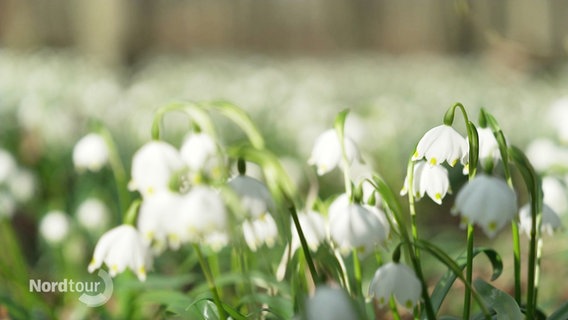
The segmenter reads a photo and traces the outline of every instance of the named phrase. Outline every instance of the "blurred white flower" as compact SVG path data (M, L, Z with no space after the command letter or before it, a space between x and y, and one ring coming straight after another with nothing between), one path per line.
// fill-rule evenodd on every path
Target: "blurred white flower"
M216 157L217 153L217 147L215 142L212 137L204 133L190 133L185 139L181 147L180 152L182 158L190 169L194 171L202 171L208 167L208 162Z
M342 193L329 207L329 235L331 239L337 246L339 250L342 254L347 254L354 249L359 250L365 253L374 246L382 244L388 239L390 228L388 221L384 213L376 207L369 206L350 203L348 196Z
M140 281L146 280L146 272L151 266L151 256L147 247L137 229L130 225L123 224L108 231L102 235L97 244L94 251L93 257L88 267L88 271L91 273L102 266L104 262L109 269L109 273L113 277L122 272L128 267L135 273Z
M151 245L154 250L159 253L164 250L167 243L171 249L177 250L181 244L183 228L180 224L180 220L179 211L182 204L183 196L166 189L157 191L152 197L146 197L141 204L138 216L137 226L146 244Z
M254 178L244 175L238 175L229 181L228 184L238 197L243 208L246 212L248 216L254 219L258 218L265 214L274 210L274 203L271 195L267 187L260 181Z
M16 204L14 199L11 195L4 192L0 192L0 220L4 217L8 217L8 218L13 216L16 210Z
M501 157L498 143L494 135L492 130L489 128L477 128L479 148L479 162L482 167L486 168L491 166L497 163Z
M417 199L422 198L426 193L436 204L441 204L442 200L449 191L450 187L449 183L448 172L446 168L440 165L430 165L425 162L427 161L419 161L414 164L413 172L413 188L414 194ZM404 185L400 193L402 195L407 194L409 189L409 177L407 176L404 181Z
M0 148L0 184L1 184L7 181L10 175L16 170L17 166L16 162L12 154L5 150Z
M551 236L555 230L561 228L562 224L560 217L558 215L552 208L545 204L543 204L542 213L541 228L541 232L546 233ZM524 231L526 235L530 237L531 227L532 222L531 207L529 202L523 206L520 210L520 221L519 223L521 231Z
M393 262L389 262L381 267L376 271L369 288L369 296L377 299L379 305L383 306L389 303L391 297L394 297L398 303L410 310L419 303L422 289L421 283L412 269L403 264Z
M526 149L526 154L531 163L537 171L545 171L557 166L562 167L566 167L566 163L568 163L568 150L556 145L552 140L541 138L532 141Z
M177 172L183 169L185 165L179 153L174 147L167 143L162 141L150 141L143 146L133 155L131 173L132 177L129 186L129 190L137 190L145 197L155 194L159 190L164 189L168 189L171 178Z
M556 130L559 137L563 142L568 142L568 126L565 125L568 121L568 97L564 97L557 100L550 106L548 113L548 119L550 123Z
M278 230L275 222L273 218L269 213L261 214L258 218L251 220L245 220L242 225L245 241L249 247L252 251L256 251L259 246L265 244L269 247L273 247L274 244L278 236Z
M326 234L326 222L324 217L319 213L311 210L307 212L298 212L298 219L301 227L308 246L312 251L316 251L321 243L325 240ZM292 247L292 253L301 246L299 235L293 221L291 225L292 235L291 245Z
M560 215L563 215L568 209L568 197L566 188L558 179L548 176L547 176L542 179L542 188L544 196L543 201L546 205L550 206L554 211Z
M471 180L458 192L452 212L454 214L460 213L463 225L469 223L479 225L488 237L492 238L505 224L513 219L517 213L517 198L515 192L501 179L483 174L479 174L475 178Z
M18 168L10 177L7 182L8 188L11 194L17 202L24 203L30 200L33 196L35 192L36 186L36 180L34 175L31 171L26 169Z
M316 289L315 294L307 300L305 314L305 320L321 320L319 319L333 320L360 319L360 317L348 295L342 288L334 288L327 286L318 286Z
M75 168L81 170L99 171L109 160L109 152L108 147L104 139L100 134L90 133L83 137L75 144L72 155Z
M332 170L336 167L341 165L342 159L342 147L338 136L336 130L330 129L321 134L316 140L310 157L308 161L308 164L316 166L318 175L322 175ZM352 139L345 135L344 138L344 144L346 157L349 165L360 158L358 147Z
M205 235L203 240L202 241L203 244L209 247L214 251L217 252L219 251L226 246L229 242L229 236L227 232L218 231L214 231L209 233Z
M70 222L68 217L66 213L57 210L53 210L46 213L40 222L39 229L40 233L44 239L48 242L52 244L59 244L66 238L69 233L70 229Z
M92 197L83 201L79 206L76 214L79 224L88 230L96 232L106 228L109 222L109 210L107 206L101 200L97 198Z
M432 165L440 164L446 161L451 167L455 166L460 159L464 162L467 158L468 149L468 145L465 138L458 133L453 127L446 125L441 125L428 130L420 140L412 157L412 160L418 160L424 158Z
M187 242L199 242L209 234L215 232L227 232L229 225L228 216L223 199L217 191L209 187L202 186L195 187L181 199L181 203L178 209L179 217L169 221L174 225L169 228L180 228L179 233L182 243Z

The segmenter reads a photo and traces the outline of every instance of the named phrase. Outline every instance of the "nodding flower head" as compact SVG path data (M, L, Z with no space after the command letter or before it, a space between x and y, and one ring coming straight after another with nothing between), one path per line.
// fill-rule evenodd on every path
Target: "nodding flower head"
M420 282L411 268L399 263L391 262L382 266L376 271L369 288L369 296L375 298L382 307L389 302L391 297L394 297L397 302L410 310L418 303L421 295L422 287Z
M462 136L452 127L444 124L433 128L426 132L420 140L412 157L412 160L419 160L425 157L429 164L434 165L440 164L446 161L452 168L460 160L464 161L467 160L468 146L466 139Z
M72 156L74 165L78 170L82 170L99 171L109 160L109 151L106 143L104 139L100 134L90 133L79 140L74 147Z
M552 208L545 204L543 204L542 212L541 227L541 232L547 233L548 235L552 235L554 231L562 227L562 222L560 218L556 212ZM519 220L520 229L525 232L526 235L530 237L532 222L531 208L530 204L526 204L521 208L519 213L520 217L519 216L520 222Z
M323 175L341 164L343 155L342 153L342 149L339 137L337 133L333 128L322 133L316 140L310 157L308 161L308 164L316 166L318 175ZM360 158L358 147L352 139L344 135L344 140L345 154L349 165Z
M229 181L228 184L235 193L239 197L242 208L246 211L247 217L258 218L267 213L274 211L274 203L270 192L264 183L254 178L244 175L238 175Z
M422 198L426 193L436 204L441 204L444 197L450 191L450 187L447 168L439 165L429 165L424 161L420 161L414 164L413 175L413 184L412 189L414 196L418 199ZM399 194L403 195L407 194L409 189L409 179L408 175L405 179L403 188Z

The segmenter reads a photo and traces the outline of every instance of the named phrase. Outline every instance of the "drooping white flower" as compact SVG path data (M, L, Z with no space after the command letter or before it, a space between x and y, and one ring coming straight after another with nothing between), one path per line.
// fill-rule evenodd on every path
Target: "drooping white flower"
M433 128L426 132L420 140L412 157L412 161L425 158L429 164L434 165L443 163L445 160L451 167L455 166L459 160L463 161L467 159L468 145L464 137L459 134L453 127L444 124Z
M252 251L256 251L259 246L265 244L269 247L272 247L277 239L278 235L278 230L275 222L273 218L268 212L255 219L244 221L242 226L243 230L243 234L246 242L249 247Z
M69 233L70 229L70 222L67 214L61 211L57 210L53 210L46 213L42 219L40 223L39 228L40 233L44 239L48 242L52 244L59 244L66 238Z
M323 216L317 212L311 210L306 212L298 212L298 219L308 246L312 251L316 251L321 243L325 240L326 234L326 222ZM292 240L291 244L293 252L301 246L299 234L293 222L291 225L292 235Z
M229 234L226 232L219 231L215 231L209 233L205 235L203 241L202 239L202 243L210 248L214 251L217 252L219 251L226 246L229 242Z
M489 166L493 165L497 163L501 157L498 143L494 135L492 130L489 128L477 128L479 149L479 163L485 168Z
M559 229L562 225L561 219L558 215L552 208L545 204L543 204L542 212L541 227L541 232L546 233L552 235L555 230ZM531 208L530 203L524 205L520 210L520 222L519 220L520 229L525 232L526 235L530 237L531 227L532 221Z
M424 161L419 161L414 164L413 183L414 196L418 199L422 198L426 193L435 203L441 204L442 200L449 191L450 187L447 169L440 165L429 165ZM404 185L400 193L402 195L407 194L409 189L409 177L407 176L404 181Z
M119 273L123 272L127 267L135 273L140 281L146 280L146 272L151 266L151 256L148 248L139 232L133 226L123 224L108 231L102 235L97 244L94 251L93 257L88 267L90 273L101 267L103 263L107 265L110 275L114 277Z
M208 134L202 133L193 133L186 137L181 147L180 152L182 158L190 169L194 171L203 171L207 166L208 162L216 157L217 153L217 147L215 142Z
M202 186L198 186L193 188L190 192L184 195L178 208L179 216L177 219L171 219L169 229L179 229L178 233L182 242L199 242L212 232L227 232L229 223L227 211L223 200L220 193L210 187Z
M373 246L382 244L388 239L390 228L388 221L384 213L376 207L350 203L348 196L345 193L336 199L329 207L329 235L332 241L335 243L342 254L346 254L355 249L365 252Z
M389 262L381 267L376 271L369 288L369 296L375 298L382 307L389 302L391 297L394 297L397 302L410 310L418 303L421 295L422 287L420 282L413 270L403 264L393 262Z
M79 224L88 230L94 231L98 231L104 229L109 222L109 209L101 200L97 198L92 197L83 201L79 206L76 214Z
M332 320L359 319L360 317L348 295L342 288L335 288L323 285L317 287L314 295L307 300L305 314L305 320L319 320L321 319Z
M321 134L316 140L310 157L308 161L308 164L317 166L317 175L322 175L332 170L341 164L342 160L342 147L337 132L333 129L329 129ZM353 140L345 135L344 138L344 144L346 157L349 165L360 158L358 147Z
M167 143L162 141L151 141L142 146L133 156L131 173L132 177L128 188L132 190L137 190L145 197L153 194L162 189L168 189L170 181L175 173L183 169L185 165L178 152L174 147Z
M452 212L454 214L460 213L464 224L467 223L476 224L480 226L488 237L492 238L506 223L511 221L517 213L517 198L515 192L501 179L483 174L479 174L475 178L471 180L458 192Z
M551 176L547 176L542 179L543 202L547 205L551 207L554 211L560 215L564 214L568 209L568 197L566 188L559 180Z
M72 156L74 165L76 169L81 170L99 171L109 160L109 152L108 147L104 139L100 134L90 133L79 140L74 147Z
M12 155L12 154L5 150L0 148L0 184L4 183L14 171L17 167L16 161Z
M269 190L262 182L254 178L244 175L238 175L229 181L228 184L239 198L242 206L248 216L254 219L258 218L267 213L273 211L274 203Z

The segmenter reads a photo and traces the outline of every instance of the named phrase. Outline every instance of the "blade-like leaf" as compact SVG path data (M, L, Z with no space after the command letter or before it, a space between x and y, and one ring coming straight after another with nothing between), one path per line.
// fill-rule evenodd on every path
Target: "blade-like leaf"
M518 305L512 296L492 286L486 282L480 279L474 280L474 286L486 304L494 310L496 314L496 319L523 319L524 317Z

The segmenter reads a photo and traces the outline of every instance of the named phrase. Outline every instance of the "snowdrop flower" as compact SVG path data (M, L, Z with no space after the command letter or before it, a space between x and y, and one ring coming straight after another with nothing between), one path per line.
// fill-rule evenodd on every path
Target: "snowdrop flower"
M181 157L188 166L190 170L197 171L202 171L207 167L208 161L212 160L217 154L217 147L215 142L208 134L202 133L193 133L186 137L180 151Z
M239 175L227 182L230 188L236 193L240 200L242 206L248 215L254 219L256 219L269 212L273 211L274 203L271 194L265 185L260 181L254 178L244 175Z
M49 211L42 219L40 223L39 228L40 233L46 241L52 244L59 244L66 238L69 233L70 229L70 224L68 215L61 211L55 210L53 211Z
M10 177L7 182L8 188L11 194L17 202L23 203L29 201L33 196L35 192L36 186L36 181L35 177L31 171L24 169L18 168Z
M100 134L90 133L79 140L74 147L72 156L74 165L76 169L81 170L99 171L109 160L109 151L106 143L104 139Z
M104 229L107 225L109 221L109 210L103 202L97 198L88 198L80 204L77 210L76 214L79 224L88 230L93 231L98 231Z
M139 210L137 226L141 233L144 241L148 245L152 244L154 250L158 253L164 250L167 242L170 248L177 250L181 243L181 239L184 228L180 225L178 212L182 202L183 196L166 189L159 191L154 195L143 200Z
M538 171L545 171L556 166L565 166L568 161L568 150L562 148L550 140L541 138L535 140L530 143L526 150L526 154L534 168Z
M275 222L272 216L268 213L266 213L257 218L253 220L246 220L242 225L245 241L249 247L252 251L256 251L259 246L265 244L269 247L273 246L278 236L278 230Z
M554 231L560 228L562 224L560 218L557 214L552 208L545 204L543 204L542 213L541 228L541 232L545 233L545 231L548 235L552 235ZM521 230L525 232L526 235L530 237L532 220L531 210L530 203L524 205L520 210L520 220L519 224Z
M542 188L544 196L543 201L546 205L550 206L555 212L561 215L565 213L568 207L567 191L565 187L558 179L549 176L542 178Z
M498 162L501 157L498 143L494 135L492 130L489 128L478 128L477 131L478 135L479 151L479 163L485 168L490 167Z
M209 233L205 235L202 243L206 245L213 250L213 251L218 252L223 248L229 243L229 236L227 232L215 231Z
M107 265L110 275L113 277L122 272L128 267L135 273L140 281L146 280L146 271L151 267L151 258L148 249L141 236L133 226L123 224L108 231L100 238L95 248L92 260L87 268L90 273L101 267L103 263Z
M176 149L169 144L161 141L151 141L142 146L133 156L131 173L132 179L129 184L129 189L133 190L137 190L145 197L155 194L159 190L164 189L168 189L171 178L176 172L182 170L185 166L184 162Z
M420 282L412 269L402 264L394 262L389 262L381 267L376 271L369 288L369 296L375 298L381 306L387 305L392 295L398 303L410 310L418 303L421 295L422 287Z
M467 158L468 150L468 145L464 137L461 136L453 127L446 125L441 125L428 130L420 140L412 157L412 161L424 158L432 165L440 164L446 161L451 167L455 166L460 159L464 162Z
M323 242L326 236L326 222L324 218L320 213L311 210L305 213L303 212L298 212L298 219L301 227L308 246L312 251L316 251L321 243ZM301 246L299 234L293 222L291 225L292 235L292 253L296 250Z
M316 289L315 294L307 300L305 312L305 320L319 320L321 319L332 320L359 319L360 317L348 295L342 288L334 288L327 286L318 286Z
M16 162L14 158L9 152L5 150L0 148L0 184L1 184L8 180L9 176L11 175L14 170L16 170L17 166Z
M200 241L209 234L213 232L227 232L229 223L227 211L223 200L220 194L215 190L209 187L203 186L196 186L188 194L184 195L179 207L179 218L171 221L175 224L172 228L181 228L179 234L182 242L192 241L196 242Z
M317 166L317 175L323 175L341 164L342 160L342 149L337 132L333 129L329 129L320 135L316 140L310 157L308 161L308 164ZM349 164L360 158L359 151L356 144L351 138L344 136L344 143L346 156Z
M417 199L422 198L426 193L436 204L441 204L444 197L450 190L448 172L445 167L438 165L429 165L424 161L420 161L414 164L413 183L412 189ZM407 194L409 189L409 177L407 176L404 181L404 185L400 193L402 195Z
M452 212L454 214L461 213L463 223L479 224L488 237L492 238L505 224L513 219L517 213L517 200L515 192L501 179L481 174L470 181L458 192Z
M335 243L342 254L348 254L351 250L356 249L365 252L371 247L385 242L389 236L390 228L388 221L384 213L376 207L369 206L350 203L348 196L344 194L336 199L329 207L329 236Z

